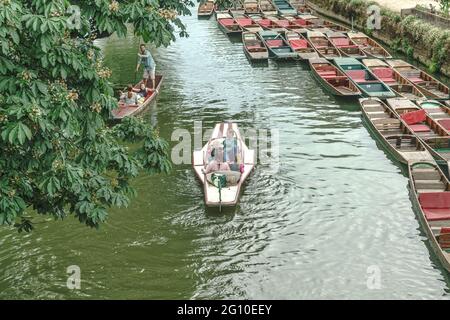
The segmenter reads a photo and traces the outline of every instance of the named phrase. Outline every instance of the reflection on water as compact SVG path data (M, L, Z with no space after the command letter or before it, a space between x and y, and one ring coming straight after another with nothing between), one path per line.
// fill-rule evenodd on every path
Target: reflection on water
M168 48L153 49L158 71L166 76L158 103L150 115L163 137L169 140L174 129L183 128L193 132L194 121L202 121L204 128L212 128L216 122L233 119L244 128L279 129L280 167L275 174L268 164L259 164L245 186L240 205L221 214L204 207L202 190L189 164L176 166L170 175L140 177L133 182L140 195L127 210L112 210L108 223L98 231L90 230L71 219L61 222L42 220L33 233L25 236L6 229L0 230L0 268L5 271L0 277L0 298L353 298L370 299L393 298L440 298L448 293L448 280L439 264L426 245L427 241L412 210L407 187L407 179L370 136L361 121L358 105L355 101L338 100L328 95L312 77L306 65L298 63L275 63L253 65L248 62L238 41L231 41L219 31L214 20L197 20L195 16L186 19L190 34L189 38L180 40ZM126 39L111 38L99 42L114 73L113 82L123 84L134 81L138 40L130 36ZM82 291L71 291L66 288L66 267L77 264L81 269ZM372 265L380 269L381 289L367 289L368 271Z

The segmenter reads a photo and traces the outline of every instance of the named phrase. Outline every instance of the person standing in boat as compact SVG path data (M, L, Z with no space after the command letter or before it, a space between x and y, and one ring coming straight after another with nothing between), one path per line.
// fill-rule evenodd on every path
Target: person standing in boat
M140 58L136 68L136 72L138 72L140 65L143 65L144 70L143 73L143 81L146 85L148 87L152 89L153 90L155 90L155 73L156 65L154 60L150 52L143 43L140 46L140 51L138 54L139 58ZM149 77L151 80L151 87L149 84Z

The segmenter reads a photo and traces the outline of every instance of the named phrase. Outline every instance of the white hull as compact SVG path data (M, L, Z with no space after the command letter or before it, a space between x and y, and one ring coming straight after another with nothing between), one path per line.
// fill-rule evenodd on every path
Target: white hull
M201 150L193 151L193 167L196 174L204 186L205 202L207 206L215 207L220 206L234 206L238 203L241 187L253 169L255 164L255 157L254 150L249 150L242 138L236 123L224 123L222 124L217 124L214 129L210 140ZM235 132L238 143L241 143L242 153L243 157L242 162L245 165L239 181L237 185L223 187L219 195L219 188L218 188L207 181L204 172L207 164L205 158L210 142L215 139L225 138L229 127L230 125Z

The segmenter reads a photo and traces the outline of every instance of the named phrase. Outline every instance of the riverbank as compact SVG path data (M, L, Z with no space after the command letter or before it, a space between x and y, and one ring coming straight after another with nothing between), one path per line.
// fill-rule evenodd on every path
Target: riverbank
M391 0L375 0L372 2L375 2L379 4L379 5L396 12L400 12L403 8L404 9L412 8L418 5L426 7L429 7L431 3L433 6L437 6L437 5L436 1L426 0L399 0L395 1Z
M380 30L373 30L367 29L367 22L368 18L367 9L375 1L353 0L349 1L337 0L311 0L307 3L320 14L330 17L350 25L353 23L356 28L362 30L370 36L387 44L394 51L403 53L409 57L415 59L426 66L431 73L440 72L445 75L450 77L450 30L446 30L435 26L412 15L407 16L402 18L399 12L391 10L390 7L381 7L382 22ZM387 1L377 1L381 4Z

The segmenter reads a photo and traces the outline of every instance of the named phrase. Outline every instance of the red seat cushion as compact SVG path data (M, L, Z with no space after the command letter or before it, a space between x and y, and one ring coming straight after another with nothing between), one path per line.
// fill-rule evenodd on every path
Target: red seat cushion
M220 19L219 21L222 25L226 26L230 26L234 24L235 24L235 20L233 19Z
M307 25L307 21L302 19L297 19L295 20L294 20L296 24L303 25Z
M348 46L350 43L348 38L333 38L331 41L337 46L339 47L344 46Z
M266 41L268 46L271 47L279 47L283 46L283 42L282 40L278 40L272 39L274 40L268 40Z
M412 131L417 132L429 132L430 130L430 128L426 125L418 124L414 124L409 126Z
M258 24L262 25L260 26L268 27L271 23L271 21L267 19L262 19L258 21Z
M373 72L378 78L384 82L391 83L396 81L393 75L393 70L392 70L389 68L375 68L373 71Z
M236 19L236 21L239 25L243 27L248 26L253 24L253 23L252 19L248 19L247 18L243 19Z
M438 120L438 123L447 130L450 130L450 119L440 119L442 120Z
M431 221L444 220L450 220L450 192L431 192L427 193L423 193L419 194L419 202L425 214L427 220Z
M422 122L426 120L426 111L424 110L417 110L419 111L414 111L402 114L401 117L406 123L406 124L410 125Z
M280 21L276 21L276 24L281 27L288 27L289 25L289 21L287 20L278 20Z
M308 44L306 40L302 39L297 39L299 40L291 40L290 42L291 46L295 49L306 48L308 47Z
M427 208L427 209L424 208L423 210L428 221L429 221L450 220L450 208L444 209Z
M366 81L365 77L366 73L364 70L347 70L346 72L348 76L357 82L364 82Z

